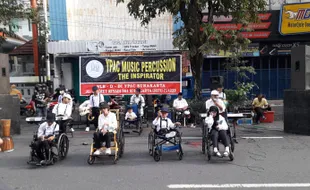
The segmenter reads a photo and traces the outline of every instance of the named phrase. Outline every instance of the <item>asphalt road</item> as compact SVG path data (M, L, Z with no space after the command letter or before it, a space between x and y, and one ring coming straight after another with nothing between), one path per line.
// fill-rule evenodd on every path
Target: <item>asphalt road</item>
M256 184L255 189L284 189L280 187L271 188L272 184L279 183L283 186L294 183L310 183L310 154L309 150L310 144L310 138L305 136L299 136L284 134L279 127L272 124L256 127L242 127L237 131L240 138L235 150L235 160L232 162L225 159L213 158L209 163L201 152L200 140L186 137L200 137L200 129L183 129L183 145L185 156L180 162L175 152L164 153L161 162L156 162L147 153L147 138L148 130L146 129L140 137L133 135L126 135L125 155L115 166L110 158L106 158L91 166L86 163L89 152L90 145L82 145L83 142L91 143L91 133L77 131L74 138L70 138L70 150L66 159L52 166L44 167L31 167L26 164L30 150L29 145L34 127L27 125L23 126L23 136L14 136L15 150L10 153L0 153L0 190L7 188L29 190L71 190L104 189L147 190L170 189L177 187L185 188L184 184L193 184L187 189L193 189L195 185L205 184L202 189L212 189L219 188L221 184L226 184L223 189L246 189L231 184ZM241 137L278 137L270 139L246 139ZM303 188L286 187L285 189L310 189L310 186ZM267 188L260 187L267 184Z

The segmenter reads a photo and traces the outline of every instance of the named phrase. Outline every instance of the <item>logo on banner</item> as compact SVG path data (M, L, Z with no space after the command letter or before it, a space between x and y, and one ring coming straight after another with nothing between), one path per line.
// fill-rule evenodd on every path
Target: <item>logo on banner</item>
M296 34L309 33L310 31L310 3L303 3L299 4L285 4L282 6L282 10L280 16L280 20L281 20L280 24L279 31L282 35Z
M87 75L91 77L92 78L96 78L100 77L103 73L104 72L104 68L101 62L100 62L96 60L92 60L88 62L86 66L86 71Z

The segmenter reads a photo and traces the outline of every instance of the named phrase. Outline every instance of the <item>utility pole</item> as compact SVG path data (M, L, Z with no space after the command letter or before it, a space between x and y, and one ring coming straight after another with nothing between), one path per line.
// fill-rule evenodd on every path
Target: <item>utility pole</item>
M50 60L48 50L48 42L49 32L46 32L45 35L45 55L46 67L47 81L50 81L51 76L49 75L51 75L50 66ZM48 28L48 22L47 5L47 0L43 0L44 17L45 27L46 31Z
M39 59L38 42L38 28L36 23L34 22L32 22L32 27L33 41L32 39L33 51L34 67L35 76L39 76ZM31 0L31 6L34 10L35 9L37 8L37 4L36 0Z

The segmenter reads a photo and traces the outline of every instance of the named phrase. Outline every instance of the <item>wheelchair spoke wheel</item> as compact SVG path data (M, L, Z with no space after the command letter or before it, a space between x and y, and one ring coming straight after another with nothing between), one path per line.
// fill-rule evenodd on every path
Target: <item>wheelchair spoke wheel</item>
M208 134L205 140L205 149L207 160L210 161L211 159L211 155L212 157L211 153L212 155L211 150L211 149L209 141L209 136Z
M125 139L124 134L125 133L121 132L120 147L119 155L120 159L123 155L124 153Z
M230 152L229 157L230 161L233 161L234 159L234 157L233 152Z
M154 159L156 162L160 161L161 157L159 150L155 150L154 155Z
M60 160L63 160L67 155L69 148L69 141L67 136L63 134L62 134L59 139L58 144L58 155Z
M87 163L90 165L94 164L95 160L95 157L90 155L89 156L87 160Z
M150 133L148 137L148 145L149 155L152 156L153 156L154 148L154 138L152 133Z
M181 160L183 159L183 150L181 145L180 143L179 148L178 154L179 160Z

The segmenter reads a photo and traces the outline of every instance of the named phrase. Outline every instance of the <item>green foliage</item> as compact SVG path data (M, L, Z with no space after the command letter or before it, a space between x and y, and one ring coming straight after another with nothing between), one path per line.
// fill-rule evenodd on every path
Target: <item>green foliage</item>
M190 109L191 115L194 116L195 119L195 123L198 124L199 124L200 120L199 118L200 118L199 114L202 113L206 113L206 108L205 103L207 99L201 99L199 100L195 99L191 99L193 100L188 99L187 101Z
M0 28L0 33L1 31L2 35L0 35L0 45L5 41L6 37L6 36L10 36L15 37L15 35L13 31L11 30L9 30L5 27L10 27L19 28L21 27L17 25L13 22L13 19L18 18L24 18L25 16L25 10L23 4L22 4L17 0L0 0L0 25L5 26L2 28Z
M219 50L234 51L244 49L250 42L249 40L242 37L241 32L245 30L246 26L251 22L258 22L258 12L264 10L266 4L265 0L215 0L134 0L130 0L127 5L130 15L137 19L141 20L142 25L148 25L152 19L160 16L165 13L171 14L177 18L177 20L182 20L185 25L174 33L174 45L181 50L189 50L189 54L193 75L195 79L195 84L194 95L196 99L201 99L201 82L203 58L203 54L207 53L211 50ZM219 16L221 15L227 16L232 15L234 23L240 23L244 26L239 30L217 31L213 26L213 16ZM208 22L206 23L202 23L203 11L207 8ZM118 0L118 3L125 1L123 0Z

